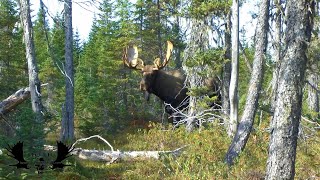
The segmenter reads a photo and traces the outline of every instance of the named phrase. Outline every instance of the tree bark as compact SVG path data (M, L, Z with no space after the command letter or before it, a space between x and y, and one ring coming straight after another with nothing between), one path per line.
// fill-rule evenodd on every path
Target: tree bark
M269 152L267 166L266 179L294 179L295 171L295 165L298 131L301 115L301 111L304 80L305 71L307 60L306 54L307 46L311 36L312 24L314 9L314 1L308 0L287 0L286 36L285 40L286 46L284 59L282 60L280 68L276 102L274 116L271 123L271 135L269 147Z
M73 55L73 42L72 19L72 0L65 0L64 6L65 16L65 69L66 91L66 96L63 114L62 119L62 124L60 137L61 141L72 140L70 141L74 140L74 78Z
M276 93L277 91L279 74L281 54L281 41L282 33L281 29L282 25L282 10L281 1L279 0L275 0L275 2L274 3L277 8L276 12L275 37L275 44L274 57L275 67L273 72L272 83L271 102L270 101L271 107L271 112L274 112L276 99Z
M34 42L33 35L33 31L30 12L30 4L29 0L21 0L17 2L19 2L20 6L20 17L23 28L23 33L24 41L26 49L26 57L28 66L29 84L31 102L33 114L29 114L34 118L28 123L32 124L32 129L35 131L29 132L34 137L32 140L32 148L36 150L41 148L44 144L44 119L43 106L41 100L41 85L40 81L38 77L38 69L36 59ZM42 152L40 151L37 153L42 154Z
M263 78L265 58L268 39L267 40L267 35L269 26L268 22L269 18L269 10L270 0L262 0L260 4L260 13L258 19L256 30L255 49L255 53L250 83L249 87L245 106L243 114L238 126L237 131L231 144L226 155L226 161L229 166L233 165L234 159L239 156L239 153L244 149L247 142L252 129L253 124L258 104L259 95Z
M232 133L232 127L229 121L230 109L230 104L229 91L231 72L231 10L227 15L225 29L226 29L225 36L225 59L228 61L224 64L223 68L223 72L222 91L221 90L222 98L222 105L224 117L224 125L227 132L230 138L232 136L231 131Z
M233 137L235 133L237 128L238 118L238 88L239 66L239 1L237 0L233 0L232 15L233 22L232 23L232 54L231 69L230 90L229 88L230 108L230 123L228 131L228 136Z

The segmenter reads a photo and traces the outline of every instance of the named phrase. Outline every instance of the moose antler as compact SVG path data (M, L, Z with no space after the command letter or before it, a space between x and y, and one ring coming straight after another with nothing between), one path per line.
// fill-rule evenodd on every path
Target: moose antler
M139 58L138 57L138 50L137 46L133 45L135 46L129 46L125 48L124 49L123 57L122 57L124 64L130 68L138 70L142 70L144 67L144 61ZM173 49L173 44L169 41L167 41L167 51L166 56L162 64L160 58L158 58L154 60L154 70L159 70L165 67L169 61L170 56Z
M169 61L169 59L171 55L173 48L173 44L169 41L167 41L167 51L165 59L164 59L162 64L161 65L160 58L158 58L154 60L154 64L156 69L161 69L165 67Z
M142 70L144 66L144 61L139 58L138 57L138 50L137 46L129 46L124 49L123 58L122 58L125 65L129 67L129 68Z

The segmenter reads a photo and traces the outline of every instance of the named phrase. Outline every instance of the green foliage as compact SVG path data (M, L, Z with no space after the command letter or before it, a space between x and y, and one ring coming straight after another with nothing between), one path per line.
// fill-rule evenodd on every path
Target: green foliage
M115 5L105 0L100 7L101 12L100 19L95 20L90 40L84 45L82 56L76 69L77 72L75 80L76 84L75 90L78 95L76 98L76 113L79 120L79 126L85 134L90 133L98 133L106 130L107 132L115 131L123 125L120 120L124 120L128 116L127 112L128 106L128 89L126 88L128 83L127 74L123 69L121 57L123 48L133 37L131 30L134 30L133 24L130 20L130 14L131 4L126 1L117 1ZM112 17L116 15L119 16L120 20L114 20ZM115 12L110 10L117 7Z
M26 86L27 78L26 74L27 68L25 61L25 47L21 40L22 38L22 29L16 25L19 21L19 15L17 9L17 5L16 1L10 0L0 1L0 81L1 85L0 90L0 99L4 99L10 94L14 92L19 88Z
M227 60L224 59L224 50L222 49L211 49L204 52L197 52L195 56L191 58L186 60L185 64L187 67L206 66L205 71L197 72L198 74L199 75L203 77L208 76L209 73L211 77L217 75L221 73L223 63Z
M48 84L42 88L42 99L45 109L46 115L51 116L46 118L46 122L51 125L47 127L51 130L56 128L55 126L60 122L61 118L61 105L64 99L64 84L65 86L64 78L59 70L63 68L64 54L64 31L62 26L56 25L51 29L50 28L47 21L48 17L44 15L40 8L34 24L34 39L36 55L37 62L39 69L39 77L42 84ZM56 19L59 23L61 20L57 15Z
M193 72L195 73L204 80L204 82L203 86L191 87L188 88L189 92L188 93L189 96L198 97L202 97L201 99L197 101L197 107L208 109L209 105L215 102L217 102L218 97L217 95L212 88L215 88L213 87L209 87L206 83L206 81L210 78L215 78L215 77L220 75L222 70L223 63L227 60L224 59L224 50L222 49L211 49L203 52L197 52L195 56L185 61L185 65L190 68L193 67L197 67L201 68L201 71ZM218 80L217 82L214 83L218 83Z
M16 1L6 0L4 1L0 1L0 81L1 85L0 90L1 91L0 95L1 101L19 89L28 86L28 73L25 55L25 47L22 41L22 35L23 35L21 27L17 26L19 22L19 14L17 10L17 5ZM29 106L25 104L20 105L20 108L18 112L13 112L8 115L1 115L0 126L1 126L0 133L3 140L0 144L2 148L8 143L12 143L20 140L25 141L30 145L27 152L30 153L41 146L44 135L43 130L45 124L37 124L33 113L31 109L31 104L28 100Z
M194 0L191 2L191 6L188 8L186 13L190 14L191 17L200 18L211 16L223 16L227 14L230 10L232 3L232 1L230 0L205 0L207 1L199 0Z

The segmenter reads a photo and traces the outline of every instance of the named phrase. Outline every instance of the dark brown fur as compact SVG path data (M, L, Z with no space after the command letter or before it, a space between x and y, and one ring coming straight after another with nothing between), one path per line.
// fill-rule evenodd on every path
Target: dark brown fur
M149 100L149 95L154 94L166 103L171 105L174 108L178 108L180 111L188 105L188 101L186 100L187 96L188 89L185 85L185 75L181 71L177 70L168 71L160 70L154 70L153 65L148 65L143 68L142 73L143 71L143 77L140 83L140 90L144 91L146 100ZM205 82L206 86L211 90L209 94L210 96L219 94L218 84L216 79L212 78L208 78ZM173 113L172 108L166 108L166 112L171 115Z
M152 65L148 65L144 67L143 72L143 77L140 83L140 89L145 92L145 96L148 101L149 97L150 96L148 95L153 94L157 96L166 103L171 104L172 107L177 108L181 103L187 96L187 89L184 85L185 77L181 71L177 70L170 71L158 70L153 70ZM172 111L167 110L167 113L172 114Z

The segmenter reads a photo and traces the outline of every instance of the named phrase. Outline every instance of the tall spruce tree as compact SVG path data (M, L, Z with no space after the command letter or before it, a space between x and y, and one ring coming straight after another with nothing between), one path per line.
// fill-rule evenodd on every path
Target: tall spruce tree
M16 1L10 0L4 0L0 2L0 49L0 80L1 84L0 91L1 91L0 96L1 99L6 98L10 94L14 92L19 88L27 86L26 82L28 77L26 76L27 72L27 64L22 60L25 59L25 47L22 41L23 33L22 28L16 25L20 22L19 15L17 9L17 5ZM16 83L11 83L14 81Z

